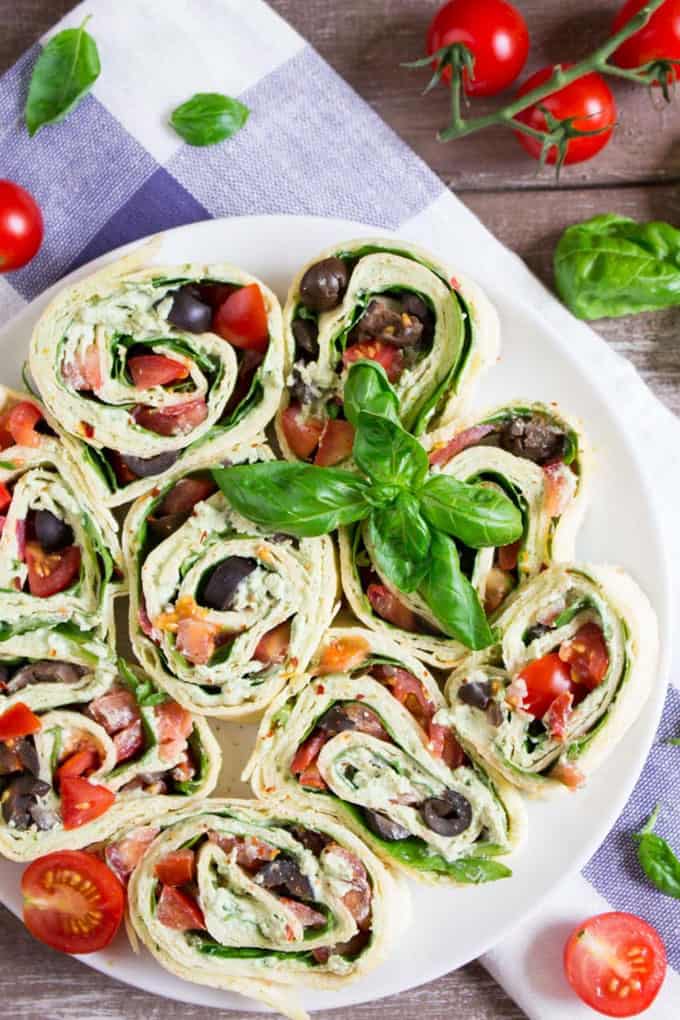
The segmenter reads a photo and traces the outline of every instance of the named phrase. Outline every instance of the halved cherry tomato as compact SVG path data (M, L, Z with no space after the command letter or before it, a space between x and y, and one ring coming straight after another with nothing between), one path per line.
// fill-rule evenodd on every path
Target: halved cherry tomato
M206 499L216 491L216 485L212 479L199 477L186 477L177 482L173 488L168 492L157 512L163 516L188 512L198 503Z
M323 649L315 672L320 675L337 672L350 672L362 664L368 657L370 650L369 642L364 638L359 636L348 636L336 639L328 643Z
M185 364L164 356L156 354L134 356L128 360L128 368L135 387L142 389L159 385L164 385L188 378L189 370Z
M662 939L655 929L640 917L624 912L608 912L591 917L575 928L566 942L564 952L564 968L567 979L578 996L593 1009L610 1017L628 1017L635 1016L647 1009L656 997L665 977L667 965L666 952Z
M103 949L111 942L119 927L124 912L124 892L122 886L113 873L100 859L87 852L66 850L50 853L32 862L23 873L21 884L24 923L34 937L55 949L70 954L85 954Z
M267 664L283 662L286 658L290 642L291 624L289 620L265 633L256 646L253 656L256 660Z
M99 353L96 344L92 343L85 348L84 352L78 351L62 362L61 373L65 381L76 391L97 391L102 385L103 381Z
M81 561L81 552L78 546L69 546L57 552L46 554L37 543L29 542L26 546L25 556L28 569L28 582L30 593L34 596L41 598L48 597L65 590L73 584L79 574Z
M672 60L680 60L680 0L667 0L653 13L647 24L622 43L614 53L612 60L622 68L635 68L661 59ZM618 32L644 5L647 0L627 0L615 17L612 27L612 33ZM673 81L679 75L677 66L669 69L669 80Z
M69 777L62 780L60 793L61 799L61 811L64 828L68 830L77 828L103 815L115 801L115 794L106 787L94 784L81 777Z
M429 462L433 465L441 465L445 464L460 452L479 443L485 437L495 431L496 425L477 425L469 428L455 435L448 443L434 448L429 455Z
M574 681L584 684L590 691L595 689L601 682L606 674L609 664L609 656L602 630L592 621L581 626L574 636L562 644L559 650L559 658L571 667L571 674Z
M214 312L212 325L213 331L236 347L265 352L269 341L267 313L261 290L257 284L253 283L242 287L230 294Z
M548 710L555 699L563 692L574 693L574 686L571 679L571 671L569 667L556 652L552 652L530 663L520 671L519 676L526 684L528 693L521 707L537 718L542 718Z
M193 850L187 847L166 854L155 866L155 876L166 886L181 886L193 881L195 873L195 856Z
M26 736L34 733L40 730L41 724L39 717L34 713L23 702L17 702L0 716L0 741Z
M351 455L355 433L354 428L350 422L339 419L329 419L324 428L314 462L318 466L333 466L345 460Z
M187 617L178 621L176 635L176 647L185 657L189 661L197 665L202 665L209 662L215 651L217 630L216 625L206 619Z
M328 739L328 735L320 729L309 737L304 743L300 745L291 763L291 771L294 775L298 775L304 772L316 759L322 748Z
M65 778L80 777L95 770L98 766L100 760L99 755L95 749L91 748L86 748L75 752L61 763L55 773L55 780L58 787Z
M434 723L430 723L429 732L429 740L435 757L441 758L449 768L456 769L466 762L465 751L458 742L451 728Z
M205 930L205 922L203 914L197 902L185 893L173 886L165 885L162 889L157 908L156 916L158 921L165 926L177 931L200 930Z
M399 377L403 369L403 355L400 349L380 341L366 341L352 345L346 349L343 355L343 363L346 367L360 360L369 360L377 362L384 368L390 382L395 382Z
M11 503L12 495L5 485L2 483L0 483L0 511L5 510Z
M133 417L136 423L142 427L159 435L166 436L184 435L188 434L202 424L207 417L208 409L204 398L200 397L194 400L162 409L140 406L134 410Z
M383 619L402 629L411 631L416 629L416 616L409 608L401 603L386 586L377 584L369 584L366 593L368 599L375 613Z
M281 422L283 432L293 454L300 459L307 459L317 447L324 429L324 423L318 419L310 417L305 417L299 404L290 404L283 412Z
M18 446L37 447L40 442L40 434L36 431L35 427L42 418L42 414L35 404L26 400L18 403L0 418L0 428L11 435L13 442Z

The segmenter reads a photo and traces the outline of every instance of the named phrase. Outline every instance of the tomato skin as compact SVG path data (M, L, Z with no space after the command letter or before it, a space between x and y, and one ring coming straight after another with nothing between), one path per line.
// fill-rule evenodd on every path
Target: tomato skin
M205 478L186 478L182 479L168 492L157 512L162 515L169 515L188 512L198 503L206 499L216 491L215 483L211 479Z
M0 717L0 741L26 736L38 732L41 728L40 718L34 713L22 702L17 702L3 713Z
M571 671L568 665L562 661L557 652L552 652L531 662L520 671L519 676L526 684L528 692L521 707L537 718L542 718L559 695L563 693L574 693L574 686L571 679Z
M346 368L360 360L368 360L377 362L384 368L390 382L397 381L403 369L403 355L401 350L397 348L378 340L369 340L349 346L343 354L343 363Z
M0 483L0 511L4 510L10 505L12 497L11 493L3 483Z
M300 404L290 404L284 411L282 415L281 424L284 435L294 455L300 459L305 460L314 452L318 445L324 430L324 423L318 419L310 417L304 418Z
M300 745L291 763L291 772L295 775L299 775L305 772L316 760L322 748L328 739L328 735L322 729L315 732L304 743Z
M320 675L337 672L349 672L359 666L368 658L370 651L370 646L364 637L357 636L349 636L336 639L324 646L315 672Z
M69 546L57 553L45 555L36 543L29 542L26 546L25 556L28 569L28 584L31 595L41 598L49 597L66 589L72 585L79 573L81 561L81 553L78 546Z
M204 399L200 397L195 400L163 409L141 406L137 407L133 413L134 422L147 430L163 436L172 436L188 434L204 422L208 414L208 409Z
M253 656L256 660L267 664L284 662L286 658L290 642L291 624L288 620L263 635L255 649Z
M467 44L474 57L474 72L472 78L465 72L463 78L464 92L471 96L492 96L506 88L516 79L526 62L529 46L529 37L526 24L520 12L505 0L451 0L438 10L428 29L426 43L427 53L432 54L443 47L458 41ZM451 71L446 67L442 79L448 84L451 79Z
M92 772L99 766L99 755L93 748L86 748L72 754L60 764L56 771L54 776L57 786L60 786L63 780L72 777L81 777L87 772Z
M661 7L655 11L645 26L621 44L613 55L612 61L622 68L634 68L661 59L676 60L680 59L680 0L665 0ZM619 32L644 5L647 0L627 0L614 18L611 34ZM677 79L679 69L675 67L669 70L669 80Z
M337 465L351 456L355 432L354 428L350 422L339 419L329 419L323 431L315 458L314 463L320 466L332 466Z
M167 384L188 378L189 370L185 364L164 356L155 354L135 356L129 359L127 365L135 387L142 389L154 386Z
M596 72L592 72L550 95L516 115L516 119L537 130L547 130L546 118L539 106L543 106L554 116L559 119L575 117L574 127L586 131L602 130L598 134L569 139L564 164L572 164L588 160L604 148L611 137L616 121L616 105L610 89L603 77ZM519 97L546 82L553 72L554 67L545 67L531 76L518 90ZM530 155L538 159L541 153L541 140L515 131L517 139ZM545 161L549 164L556 164L558 156L556 146L552 146ZM572 65L564 64L562 68L567 69Z
M252 283L238 289L228 296L214 312L212 326L214 332L237 348L254 350L262 352L267 350L269 340L267 314L262 292L256 283Z
M637 1015L648 1007L656 997L665 977L667 965L665 946L657 931L640 917L624 912L608 912L591 917L575 928L565 944L563 963L567 979L578 996L594 1010L612 1017L628 1017Z
M429 732L429 740L434 756L442 759L449 768L453 770L466 763L465 751L458 742L452 730L447 727L434 723L430 723Z
M21 446L26 446L34 448L40 444L40 434L34 429L42 417L42 412L31 402L26 400L20 402L3 415L0 421L0 430L9 433L14 444Z
M44 230L42 214L31 194L19 185L7 179L0 179L0 273L18 269L27 264L37 253L42 243Z
M197 902L177 888L166 885L162 889L157 909L157 921L176 931L205 930L205 923L203 914Z
M165 886L180 886L193 881L195 873L195 854L189 847L167 853L155 866L155 875Z
M383 619L402 629L412 631L416 629L416 618L414 613L397 599L387 587L380 584L369 584L366 593L368 599L375 613Z
M594 623L590 622L582 626L571 639L563 643L559 650L559 657L571 667L572 679L585 685L589 691L594 690L603 680L609 665L609 656L602 630Z
M68 830L75 829L103 815L115 801L115 794L107 788L90 782L86 779L74 776L63 779L61 786L61 810L64 828Z

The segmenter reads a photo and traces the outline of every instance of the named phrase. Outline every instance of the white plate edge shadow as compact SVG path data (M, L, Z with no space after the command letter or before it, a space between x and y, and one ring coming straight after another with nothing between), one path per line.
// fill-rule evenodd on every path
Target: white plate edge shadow
M191 235L213 235L216 250L233 252L239 248L228 235L257 236L264 233L272 238L299 235L310 248L310 256L329 244L358 236L399 236L392 232L350 221L307 216L279 215L225 218L190 224L155 235L163 241L153 261L160 261L166 240L189 235L188 247L192 244ZM557 880L520 912L474 943L471 950L450 961L439 958L434 964L429 960L414 974L402 965L386 980L389 961L356 984L334 992L314 992L302 996L309 1009L317 1009L353 1005L394 994L428 982L484 953L535 911L558 886ZM163 971L147 952L136 958L119 933L113 956L109 950L78 959L99 971L147 991L192 1004L254 1012L263 1008L232 993L210 989L181 980ZM633 789L653 740L665 698L671 641L663 636L658 682L628 738L634 742L639 754L639 766L628 771L625 781L609 801L608 809L601 813L589 838L583 839L560 880L566 879L585 864L605 837ZM537 331L550 334L552 345L574 366L598 396L623 440L623 445L641 480L647 482L646 470L632 437L630 427L603 382L591 377L554 327L518 297L504 293L503 299L511 302L536 324ZM0 345L23 329L28 343L28 329L44 306L64 286L144 244L152 238L143 238L103 255L68 275L19 312L0 332ZM667 563L664 557L659 507L653 489L646 483L646 508L654 536L659 593L658 610L661 634L670 635L671 588ZM20 906L17 878L22 866L0 860L0 899L20 917ZM258 273L249 260L232 256L228 260ZM443 253L445 260L464 270L461 260ZM3 888L3 878L12 873L15 887ZM494 300L495 285L480 279ZM469 896L479 890L462 890L451 895ZM506 393L508 400L522 394ZM408 229L400 236L408 238ZM479 392L484 393L484 380Z

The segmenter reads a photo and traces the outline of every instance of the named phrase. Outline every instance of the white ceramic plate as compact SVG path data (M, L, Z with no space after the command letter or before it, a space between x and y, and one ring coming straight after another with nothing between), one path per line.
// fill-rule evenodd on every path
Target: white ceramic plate
M413 886L413 917L392 959L368 977L340 991L305 993L304 1002L309 1009L346 1006L390 995L431 980L482 954L539 904L565 876L582 867L606 835L623 806L644 763L659 717L665 693L667 646L657 684L638 722L583 792L529 805L529 839L515 863L512 878L480 887L446 890ZM528 307L496 287L491 266L488 280L480 280L497 306L502 323L502 356L499 364L483 382L475 402L480 408L519 396L552 401L584 420L599 459L592 505L578 542L578 557L625 565L645 588L659 615L661 635L671 634L669 587L655 505L623 423L624 408L616 408L605 379L595 377L567 351L563 339ZM329 245L358 236L385 233L353 222L289 216L266 216L207 221L165 233L157 260L170 264L190 261L231 261L265 280L283 299L289 281L299 266ZM145 990L190 1003L253 1011L258 1007L238 996L184 982L163 971L145 951L135 957L122 932L108 950L82 959L88 965ZM3 383L18 386L31 328L53 291L49 291L21 313L0 335ZM223 742L226 764L220 793L248 794L237 778L248 753L254 727L221 723L216 728ZM16 913L20 911L18 888L22 867L0 860L0 899ZM452 239L451 250L437 252L452 264L464 270ZM75 280L113 257L109 254L72 275Z

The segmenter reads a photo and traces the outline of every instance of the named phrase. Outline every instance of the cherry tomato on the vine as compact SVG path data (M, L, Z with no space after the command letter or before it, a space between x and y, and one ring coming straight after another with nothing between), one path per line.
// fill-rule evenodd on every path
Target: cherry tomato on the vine
M615 52L612 59L615 63L624 68L635 68L659 59L680 60L680 0L666 0L652 15L647 24L622 43ZM620 31L644 5L647 0L627 0L614 18L612 29L614 33ZM670 72L670 80L678 76L678 68L673 68Z
M32 196L21 186L7 179L0 179L0 273L6 272L20 268L29 262L39 250L43 237L43 221L41 211Z
M506 0L449 0L436 14L429 26L426 41L427 51L430 55L445 46L458 42L464 43L474 56L473 77L464 72L463 83L465 92L472 96L492 96L508 87L518 76L526 61L529 45L529 37L525 22L519 11ZM442 78L448 83L451 78L450 68L446 68Z

